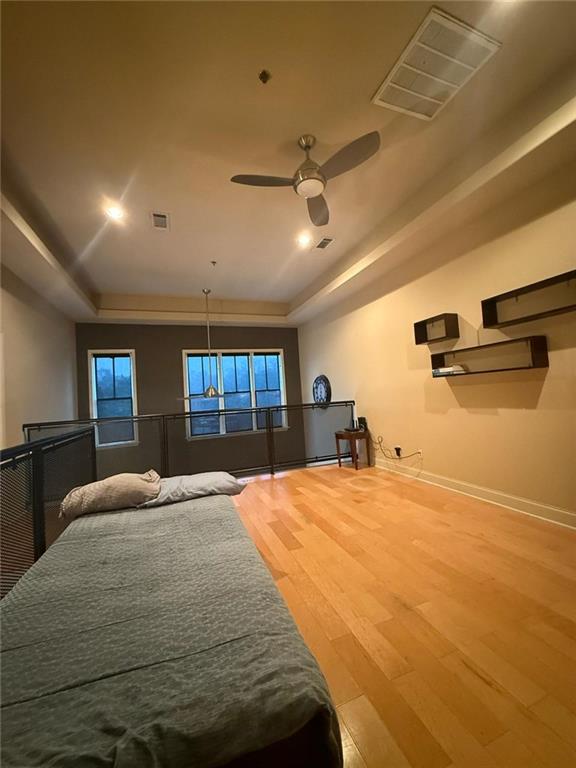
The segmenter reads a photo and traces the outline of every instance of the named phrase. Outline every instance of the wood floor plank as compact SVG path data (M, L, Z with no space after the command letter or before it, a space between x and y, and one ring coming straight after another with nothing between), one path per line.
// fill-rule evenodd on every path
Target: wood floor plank
M485 745L502 735L508 730L479 699L463 689L457 677L443 666L426 647L416 639L399 620L393 619L378 625L378 629L396 648L406 659L408 663L429 685L478 743Z
M383 766L390 768L410 768L410 763L386 727L375 708L366 696L362 696L338 707L338 714L343 720L353 740L358 746L368 768L379 768Z
M302 543L296 539L289 527L281 520L276 520L269 523L269 526L274 532L286 548L288 550L302 549Z
M502 736L495 740L487 746L488 751L492 754L501 768L542 768L542 764L535 755L518 737L515 733L508 731Z
M352 633L370 657L389 679L408 673L412 668L410 664L388 640L368 619L361 618L348 623Z
M531 710L558 735L565 741L576 751L576 715L570 710L551 696L547 696L532 706Z
M332 642L342 660L374 707L413 768L445 768L452 762L447 754L416 714L400 695L384 674L366 653L363 648L353 636L346 636Z
M572 661L576 662L576 641L555 627L547 620L530 623L527 627L530 633L535 635L541 639L553 648L571 659Z
M576 713L576 666L568 659L563 663L553 649L549 649L536 638L532 638L517 632L508 632L489 635L484 638L484 642L491 650L526 677L533 681L540 690L551 694ZM532 702L522 701L529 706L544 697L540 696Z
M245 491L233 502L275 580L303 636L326 676L341 721L346 768L574 768L576 762L576 602L573 597L576 572L576 532L556 525L375 468L356 472L352 467L325 466L247 480Z
M456 765L460 764L475 768L495 768L496 764L490 753L481 746L461 724L439 698L434 691L421 677L418 672L412 672L395 680L394 685L452 759Z
M338 705L361 695L362 690L341 660L316 620L300 599L296 591L288 579L281 579L277 584L292 613L305 640L310 649L317 659L326 678L334 703Z
M342 719L340 716L340 727L344 764L344 768L372 768L364 760L357 746Z
M331 640L348 633L349 631L348 627L331 604L304 571L300 571L290 575L290 580L306 604L322 627L327 637Z
M442 662L462 679L463 683L473 691L510 729L525 746L536 755L545 768L572 768L576 763L576 753L541 720L537 717L531 709L525 708L483 670L472 661L457 652L443 658Z

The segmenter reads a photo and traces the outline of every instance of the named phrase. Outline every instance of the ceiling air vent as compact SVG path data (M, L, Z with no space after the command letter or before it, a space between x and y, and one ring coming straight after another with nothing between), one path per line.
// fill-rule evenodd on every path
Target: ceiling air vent
M500 48L500 43L438 9L433 8L429 13L372 100L374 104L405 113L424 120L431 120Z
M165 230L169 230L169 218L168 214L156 212L152 212L151 215L152 223L153 227L158 229Z
M333 241L333 238L326 237L319 241L317 245L315 247L319 249L324 249L328 247Z

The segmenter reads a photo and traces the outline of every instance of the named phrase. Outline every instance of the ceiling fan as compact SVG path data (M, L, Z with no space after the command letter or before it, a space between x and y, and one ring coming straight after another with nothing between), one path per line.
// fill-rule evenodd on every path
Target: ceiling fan
M306 199L311 222L317 226L323 226L329 222L329 211L323 193L329 180L354 168L368 159L377 152L380 146L379 132L375 131L366 134L353 141L338 151L321 166L310 158L310 151L316 143L315 137L308 134L302 135L298 140L298 146L306 153L306 158L296 171L293 177L283 177L256 175L236 175L231 178L232 182L251 186L282 187L292 186L295 192Z

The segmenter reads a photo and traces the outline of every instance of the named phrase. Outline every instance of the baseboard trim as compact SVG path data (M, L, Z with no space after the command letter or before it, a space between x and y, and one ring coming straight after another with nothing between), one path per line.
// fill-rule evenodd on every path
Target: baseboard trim
M540 503L532 500L507 494L501 491L487 488L421 470L417 467L405 465L398 462L381 457L376 457L376 467L423 482L445 488L525 514L571 528L576 528L576 513L565 509Z

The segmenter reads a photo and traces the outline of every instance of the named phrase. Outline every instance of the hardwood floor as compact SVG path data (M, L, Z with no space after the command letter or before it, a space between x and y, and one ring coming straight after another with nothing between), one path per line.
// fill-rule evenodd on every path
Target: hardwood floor
M576 531L374 468L358 471L329 467L292 471L272 478L250 480L237 502L239 512L274 577L304 637L326 676L341 722L347 768L574 768L576 761Z

